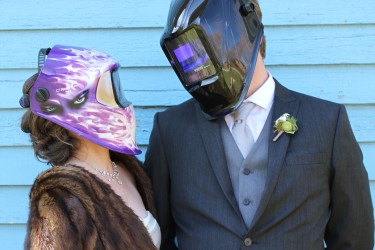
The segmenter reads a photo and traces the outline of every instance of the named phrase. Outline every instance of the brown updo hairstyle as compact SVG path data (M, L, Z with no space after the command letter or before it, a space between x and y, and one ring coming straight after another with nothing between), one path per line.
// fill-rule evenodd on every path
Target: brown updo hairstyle
M30 137L36 158L40 161L45 160L50 164L54 166L59 165L64 165L73 155L73 151L78 147L78 140L73 137L68 131L68 130L48 120L36 115L29 110L22 116L21 127L22 131L30 134ZM29 94L30 90L38 77L38 74L35 74L26 80L23 86L23 94Z

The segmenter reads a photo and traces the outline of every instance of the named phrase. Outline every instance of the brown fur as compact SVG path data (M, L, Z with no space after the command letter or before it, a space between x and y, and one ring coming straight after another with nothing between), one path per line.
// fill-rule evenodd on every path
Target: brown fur
M82 168L74 166L57 166L46 171L37 177L30 194L30 212L25 243L25 249L139 249L144 250L156 249L147 231L143 224L130 208L126 206L120 197L114 193L111 187L95 176ZM112 153L112 159L122 161L129 171L133 173L140 193L146 208L156 217L152 197L151 185L140 164L136 157Z

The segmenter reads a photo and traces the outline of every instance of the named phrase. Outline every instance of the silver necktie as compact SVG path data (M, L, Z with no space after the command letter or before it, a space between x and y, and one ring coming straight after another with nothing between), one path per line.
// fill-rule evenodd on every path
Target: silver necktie
M233 113L234 120L234 124L232 128L232 135L236 143L244 158L246 158L254 143L254 139L251 131L248 125L247 124L247 118L250 112L255 106L255 104L247 102L246 103L242 103L240 107Z

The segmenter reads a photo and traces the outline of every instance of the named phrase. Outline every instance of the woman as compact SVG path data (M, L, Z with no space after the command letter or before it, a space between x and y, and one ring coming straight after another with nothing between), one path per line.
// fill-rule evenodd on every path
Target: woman
M51 49L42 49L39 53L39 73L32 76L24 83L23 96L20 100L21 107L30 108L23 116L21 127L24 132L29 133L36 157L46 161L53 166L38 176L32 187L30 195L30 211L24 249L155 249L160 247L160 229L155 219L155 210L151 194L151 185L140 163L133 155L141 153L135 142L135 119L133 106L124 97L118 74L119 64L109 56L98 51L75 47L57 45Z

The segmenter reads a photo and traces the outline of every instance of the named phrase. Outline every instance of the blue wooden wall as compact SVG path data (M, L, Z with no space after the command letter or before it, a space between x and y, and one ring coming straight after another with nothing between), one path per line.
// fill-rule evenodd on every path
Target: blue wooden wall
M151 0L123 1L73 0L57 1L53 0L19 1L1 1L0 32L0 180L0 249L21 249L25 233L25 225L28 213L28 193L34 177L47 167L34 159L28 136L22 133L19 128L20 118L24 111L18 105L22 84L26 78L36 72L37 54L40 48L60 44L81 46L98 49L108 53L119 60L122 64L121 77L128 91L128 98L135 104L137 117L137 139L143 150L142 161L146 150L154 113L186 100L189 96L183 89L170 67L159 46L159 40L168 11L170 0L149 1ZM348 110L353 129L363 151L372 192L375 198L375 0L349 0L345 1L333 0L288 0L284 1L272 0L260 0L264 15L265 30L267 38L267 54L266 63L269 69L276 78L289 88L325 99L345 104Z

